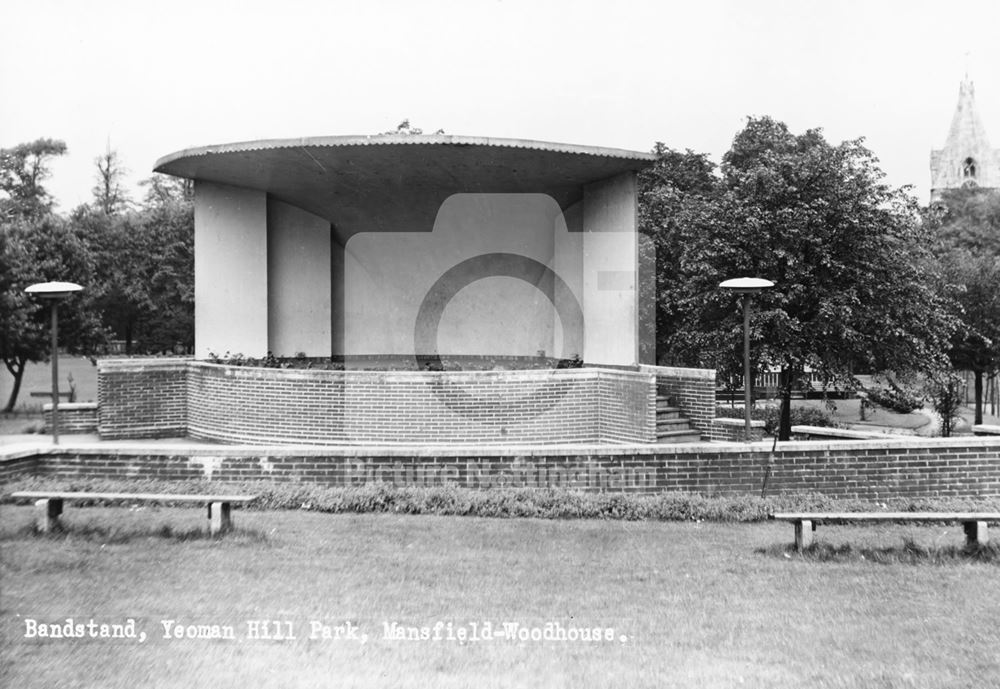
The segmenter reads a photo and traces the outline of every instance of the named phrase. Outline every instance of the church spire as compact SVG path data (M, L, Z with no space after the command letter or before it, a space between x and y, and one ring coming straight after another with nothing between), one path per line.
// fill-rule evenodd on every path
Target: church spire
M976 105L974 83L967 77L961 82L958 100L944 148L931 151L931 201L939 200L942 190L965 187L1000 187L1000 151L994 150L991 145Z

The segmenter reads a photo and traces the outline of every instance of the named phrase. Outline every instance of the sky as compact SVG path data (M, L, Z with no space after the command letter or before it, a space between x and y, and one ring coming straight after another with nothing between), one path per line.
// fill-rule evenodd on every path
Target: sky
M647 151L658 141L678 150L691 149L719 161L749 116L767 115L787 123L794 133L821 126L830 142L864 137L893 186L911 185L921 203L929 196L929 150L943 146L965 73L975 82L978 107L994 147L1000 147L1000 1L867 0L705 0L693 1L593 0L262 1L4 0L0 28L0 148L44 137L65 140L69 153L53 163L48 186L64 213L91 199L96 158L110 146L126 164L131 195L141 197L137 182L150 175L156 159L183 148L257 139L378 133L394 129L404 118L429 133L518 138Z

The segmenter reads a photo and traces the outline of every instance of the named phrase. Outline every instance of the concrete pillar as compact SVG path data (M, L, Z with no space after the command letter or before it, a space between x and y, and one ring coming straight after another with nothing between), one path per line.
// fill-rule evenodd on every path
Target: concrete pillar
M638 364L638 305L637 186L635 174L630 172L584 186L583 213L583 262L584 360L589 363L625 365Z
M63 500L58 498L48 498L35 501L36 521L38 531L42 533L49 533L55 530L59 526L58 517L62 514Z
M809 547L813 542L813 533L815 529L815 523L811 520L799 520L794 523L795 533L795 546L797 551L801 551Z
M987 521L971 521L963 523L964 529L966 536L967 545L972 545L985 546L988 542Z
M331 336L331 229L328 221L289 204L269 199L267 205L267 259L268 349L276 356L293 356L301 352L309 356L329 357L332 351Z
M212 502L209 506L210 535L218 535L232 530L231 509L231 505L227 502Z
M220 355L227 351L257 357L266 355L268 348L267 202L265 193L230 186L198 181L195 190L195 357L205 358L210 351Z

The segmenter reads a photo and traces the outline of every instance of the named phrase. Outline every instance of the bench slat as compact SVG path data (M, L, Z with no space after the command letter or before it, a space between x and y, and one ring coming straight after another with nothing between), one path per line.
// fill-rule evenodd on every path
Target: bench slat
M117 501L134 500L164 502L168 501L179 502L215 502L244 503L256 499L256 495L206 495L172 494L129 493L62 492L58 491L23 491L10 494L14 498L44 498L68 500L100 500Z
M892 512L858 513L842 512L844 513L776 513L770 516L773 520L792 521L804 520L828 522L833 521L1000 521L1000 512L981 513L969 512L938 513L934 512Z

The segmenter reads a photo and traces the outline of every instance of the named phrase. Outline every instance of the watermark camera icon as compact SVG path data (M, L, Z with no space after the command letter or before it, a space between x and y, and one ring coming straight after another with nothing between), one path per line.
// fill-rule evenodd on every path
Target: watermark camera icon
M557 369L578 366L588 355L588 343L596 340L587 328L604 328L603 339L632 337L637 347L650 346L651 335L613 331L616 302L634 312L633 326L643 313L654 313L640 305L642 274L636 257L653 257L652 245L632 232L583 232L579 208L564 209L546 194L460 194L451 195L440 207L431 232L366 233L353 237L346 248L346 283L355 290L344 301L357 309L345 326L345 351L363 351L373 339L380 350L411 355L417 370L443 372L425 379L439 401L458 414L473 414L484 423L507 425L507 410L529 407L539 414L558 403L568 387L556 384ZM467 383L484 369L489 369L493 357L501 368L531 368L531 374L519 378L518 395L497 397L490 415L482 415L481 388ZM585 301L602 302L603 310L591 324ZM468 369L470 376L447 375Z

